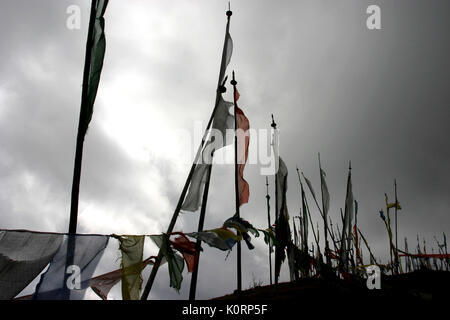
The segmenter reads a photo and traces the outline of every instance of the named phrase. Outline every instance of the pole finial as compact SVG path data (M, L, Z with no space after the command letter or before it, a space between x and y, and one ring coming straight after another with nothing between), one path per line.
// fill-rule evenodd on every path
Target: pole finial
M237 83L237 81L235 79L235 73L233 69L232 74L232 80L230 82L231 85L235 86Z
M230 8L230 2L228 2L228 11L226 13L227 17L230 17L232 14L232 12Z
M271 114L272 121L271 128L272 126L275 130L276 127L276 124L274 120L273 114Z

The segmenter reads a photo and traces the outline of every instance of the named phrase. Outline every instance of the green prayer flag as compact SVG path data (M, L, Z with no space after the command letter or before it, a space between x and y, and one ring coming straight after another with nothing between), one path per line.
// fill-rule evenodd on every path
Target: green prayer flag
M121 265L122 271L122 296L123 300L137 300L139 299L142 282L142 278L141 274L144 266L143 262L143 258L144 236L123 236L119 238L120 242L120 249L122 253L122 261Z
M80 134L85 135L92 117L94 104L97 93L105 53L106 43L104 31L105 22L104 15L108 2L108 0L97 0L95 8L95 17L92 36L88 40L90 43L90 61L86 96L82 102L79 129L80 127Z
M184 266L184 261L183 257L175 253L169 244L168 238L167 234L164 233L160 235L151 235L150 237L154 242L161 250L163 254L166 258L168 264L170 280L170 287L174 288L179 292L183 278L182 273Z

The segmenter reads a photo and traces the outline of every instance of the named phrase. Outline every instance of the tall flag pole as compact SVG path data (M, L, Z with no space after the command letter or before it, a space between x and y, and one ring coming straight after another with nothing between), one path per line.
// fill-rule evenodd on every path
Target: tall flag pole
M217 92L216 103L222 100L223 101L222 95L226 90L224 86L225 82L227 78L223 79L225 75L225 71L231 57L232 45L231 37L229 33L230 18L232 14L229 3L229 9L226 13L227 17L227 22L225 38L223 51L222 56L221 68L219 74L218 90ZM212 166L212 160L215 149L212 149L210 157L210 161L207 165L206 174L206 182L204 188L199 221L198 228L198 232L203 231L204 220L206 212L207 199L209 190L210 181ZM195 300L199 264L200 258L201 240L197 239L195 248L197 253L197 262L192 273L191 284L190 282L189 300Z
M394 264L395 254L393 246L392 233L390 218L390 208L392 207L389 203L387 194L385 192L385 197L387 216L387 220L386 225L388 233L390 249L390 261L391 271L393 275L395 270L396 273L396 268L394 268ZM394 254L394 259L393 257Z
M104 32L104 14L109 0L92 0L86 45L85 62L83 76L82 92L75 155L71 197L71 202L69 224L69 236L67 244L67 254L65 270L74 263L75 243L75 236L77 228L79 197L84 139L88 129L89 124L92 118L94 104L100 79L101 70L102 70L106 44ZM64 285L63 299L70 299L70 290ZM64 278L64 283L67 283L68 275L66 272Z
M395 207L394 205L395 215L395 257L396 261L395 262L397 274L399 273L399 258L397 249L398 247L398 236L397 211L399 206L398 206L397 187L396 179L394 179L394 183L395 203Z
M235 133L234 142L235 156L234 160L235 174L235 206L236 214L239 219L240 215L240 195L239 188L238 155L238 148L237 131L238 127L237 120L238 115L237 112L237 104L236 102L238 98L238 94L236 88L237 81L235 79L235 73L233 70L232 75L231 85L233 86L234 112L234 123ZM241 244L240 240L237 244L237 291L239 294L242 290L242 280L241 257Z
M207 137L212 124L221 101L221 96L225 91L224 82L225 84L226 79L224 80L226 68L230 60L232 51L232 42L231 37L229 34L229 30L230 18L232 13L229 9L226 13L227 17L227 21L224 44L223 48L216 96L215 105L202 138L202 140L199 146L194 160L190 170L181 194L166 233L167 234L172 232L177 220L179 214L183 206L188 189L190 186L194 175L199 167L197 164L202 153L203 148L206 142ZM155 279L158 270L161 264L163 256L162 250L160 249L145 287L140 300L147 300ZM205 173L207 176L211 172Z
M319 168L320 172L321 184L322 208L323 213L324 227L325 250L326 262L328 266L331 266L331 258L329 254L328 231L328 224L327 219L329 204L329 195L327 186L324 178L325 174L325 173L322 169L321 164L320 153L318 153Z
M358 236L357 227L358 206L358 203L355 199L354 201L355 209L355 222L353 226L353 230L355 246L356 265L362 265L363 263L362 259L361 254Z
M275 195L275 221L277 224L279 214L278 210L279 206L278 193L279 192L278 187L277 175L276 171L274 175ZM274 120L273 114L270 116L272 117L272 121L271 126L274 130L274 134L276 134L277 126ZM279 249L277 245L275 248L275 268L276 270L277 260L277 252ZM272 141L273 147L275 148L279 147L275 144L277 143L276 141ZM275 283L277 286L278 282L278 278L276 274L275 275ZM275 157L279 156L275 153Z
M84 139L90 122L92 118L94 102L96 97L105 51L104 20L103 16L109 0L92 0L86 47L84 71L83 76L82 94L77 137L71 198L71 203L69 227L69 234L76 234L78 213L79 195Z
M266 194L267 208L268 228L269 229L271 229L270 208L270 202L269 187L268 178L266 175ZM272 258L271 260L272 247L269 241L269 263L270 285L272 285Z
M275 250L275 284L278 284L278 280L283 262L286 257L285 249L287 249L287 253L289 264L290 274L291 280L296 279L298 275L294 265L294 255L292 251L293 246L292 245L291 235L289 223L289 216L287 206L286 191L287 193L287 182L288 170L283 160L279 155L279 151L277 151L274 157L278 157L278 164L275 176L276 209L275 234L278 244ZM274 128L276 136L276 123L275 123L272 114L272 122L271 126ZM279 147L275 142L274 147L275 148Z

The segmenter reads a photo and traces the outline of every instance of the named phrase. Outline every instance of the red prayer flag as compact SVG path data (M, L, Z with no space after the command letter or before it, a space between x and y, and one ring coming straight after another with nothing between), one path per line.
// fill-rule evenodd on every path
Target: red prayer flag
M236 106L237 129L241 129L239 134L237 135L238 153L238 181L239 201L240 206L241 204L248 203L249 197L249 186L247 182L243 177L244 173L244 169L248 158L249 134L249 122L247 118L243 112L240 108ZM236 89L237 97L239 95Z
M193 272L198 261L198 253L195 249L195 243L191 242L183 233L179 232L175 232L171 234L175 234L180 235L172 241L171 239L170 241L174 249L175 249L182 253L183 256L188 268L188 272Z

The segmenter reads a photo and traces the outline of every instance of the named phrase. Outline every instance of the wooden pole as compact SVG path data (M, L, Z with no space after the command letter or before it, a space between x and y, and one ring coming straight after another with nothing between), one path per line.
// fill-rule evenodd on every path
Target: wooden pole
M75 236L77 229L78 210L79 202L79 195L81 175L82 161L85 132L83 119L86 117L86 108L85 106L88 101L87 95L90 72L92 45L92 41L94 30L94 25L96 13L96 4L97 0L92 0L86 45L85 60L83 75L83 79L81 103L76 144L73 178L71 196L71 204L70 211L67 248L66 266L65 270L74 263L75 243ZM70 300L70 290L64 285L63 298L65 300ZM66 284L69 274L65 273L64 276L64 283Z
M237 122L237 113L236 90L236 86L237 82L235 79L235 73L233 70L231 84L233 87L234 114L234 123L235 133L234 142L235 156L234 160L235 164L235 205L236 215L240 218L240 210L239 187L239 180L238 176L239 172L238 171L239 167L238 162L238 150L237 131L238 127ZM239 294L242 290L242 282L241 249L241 244L240 240L237 244L237 291Z
M269 230L271 228L270 209L270 202L269 187L268 178L266 175L266 192L267 210L268 226ZM272 285L272 261L271 257L272 249L270 245L270 240L269 243L269 263L270 285Z
M373 254L372 253L367 241L363 235L359 228L357 228L358 231L365 244L367 249L368 249L371 259L375 264L376 262L376 260Z
M80 181L81 173L84 139L86 131L83 129L85 114L87 99L91 60L92 41L96 11L96 0L91 0L91 7L86 46L85 61L83 77L82 94L77 137L75 158L72 188L71 199L71 204L69 226L69 233L76 233L78 212L79 194Z
M386 224L388 233L390 249L390 260L391 272L392 274L396 273L396 271L394 267L393 252L392 233L391 229L390 216L390 211L387 194L385 194L386 207L387 213L387 220Z
M397 248L398 250L398 230L397 217L398 205L397 190L397 186L396 179L394 179L394 183L395 201L395 205L394 209L395 217L395 264L397 275L399 272L399 267L400 269L399 262L399 258Z
M275 223L278 223L279 214L278 210L279 210L278 192L279 192L278 188L278 184L277 171L274 176L275 190ZM280 250L277 246L275 249L275 270L278 263L278 258L277 251ZM271 126L275 132L277 130L277 126L274 120L273 114L270 116L272 117L272 121ZM278 277L275 273L275 283L277 286L278 282ZM272 141L272 144L277 143L276 141ZM275 148L279 147L274 145L274 149ZM279 155L278 154L274 155L279 157ZM273 133L276 134L276 132Z
M227 17L227 22L226 31L223 50L222 54L222 58L221 67L219 75L219 82L218 84L219 88L217 92L216 101L218 102L221 96L226 90L224 86L226 79L226 77L222 85L219 84L224 75L222 74L225 70L226 51L227 39L229 33L229 29L230 19L232 12L230 9L230 3L229 5L229 9L226 13ZM211 162L208 166L207 171L207 176L203 194L203 198L198 227L198 232L201 232L203 229L208 194L212 167L212 163L213 155L215 150L213 148L211 155ZM190 287L189 300L195 300L198 271L200 259L200 254L201 240L196 240L196 246L198 257L197 263L195 267L192 275Z
M198 232L203 231L204 222L207 202L211 173L212 168L212 164L208 164L206 181L203 194L202 204L199 221L198 228ZM201 240L197 240L195 248L198 255L198 259L192 274L190 286L189 299L191 301L195 300L197 280L198 274L198 269L200 260L200 256ZM211 156L211 163L212 161L212 154Z

